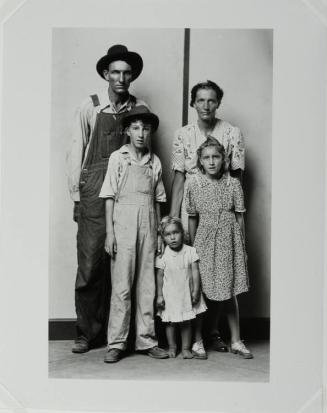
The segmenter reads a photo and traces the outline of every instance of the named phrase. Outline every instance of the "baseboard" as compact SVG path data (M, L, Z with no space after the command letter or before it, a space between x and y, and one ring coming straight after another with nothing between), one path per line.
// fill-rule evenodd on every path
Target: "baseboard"
M241 318L240 322L241 328L241 335L243 339L248 340L268 340L270 337L270 318ZM49 340L73 340L75 337L75 319L49 319ZM224 337L228 336L228 329L225 320L222 320L220 328L221 332Z

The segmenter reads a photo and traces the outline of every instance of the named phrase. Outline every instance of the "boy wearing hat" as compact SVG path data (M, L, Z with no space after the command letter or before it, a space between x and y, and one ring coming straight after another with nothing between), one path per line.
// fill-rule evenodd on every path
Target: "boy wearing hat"
M124 355L126 348L129 330L132 304L135 304L135 349L155 358L168 358L168 354L164 350L159 348L154 329L154 308L155 286L154 261L156 251L161 252L162 245L160 236L156 233L160 219L160 203L165 202L166 197L162 179L161 163L158 157L150 151L150 145L151 133L157 129L160 120L144 106L139 106L131 110L123 119L123 125L130 140L129 144L123 146L112 154L109 160L108 168L99 197L106 199L106 221L107 235L105 245L106 251L111 255L111 277L112 287L108 333L108 349L104 361L110 363L119 361ZM132 291L135 285L135 303L132 303Z
M74 204L74 220L78 223L77 242L77 249L78 267L75 286L75 305L77 317L77 338L72 349L73 353L83 353L94 347L106 344L106 328L108 313L109 277L105 270L108 266L107 257L104 250L104 244L106 235L105 222L105 207L104 200L98 197L107 167L109 157L112 152L120 148L126 141L121 124L124 117L132 108L146 104L128 93L131 82L139 76L143 67L143 62L141 56L121 45L115 45L97 62L96 69L99 75L108 82L109 86L99 94L88 97L78 109L74 123L72 144L68 160L69 170L69 188Z

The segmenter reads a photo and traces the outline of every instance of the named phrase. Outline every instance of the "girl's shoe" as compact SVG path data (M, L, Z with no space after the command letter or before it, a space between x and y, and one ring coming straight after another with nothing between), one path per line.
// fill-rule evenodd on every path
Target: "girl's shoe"
M248 350L242 341L239 341L231 344L231 350L230 348L231 353L237 354L241 356L242 358L247 359L252 359L253 357L252 353Z
M192 353L195 359L207 359L207 354L204 348L202 340L199 341L194 343L192 347Z

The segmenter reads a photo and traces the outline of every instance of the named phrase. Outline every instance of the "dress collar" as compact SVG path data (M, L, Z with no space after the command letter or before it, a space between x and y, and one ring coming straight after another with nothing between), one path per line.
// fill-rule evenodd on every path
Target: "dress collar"
M207 175L200 173L202 172L198 172L195 176L195 178L201 187L205 187L211 184L216 184L214 183L225 181L227 178L228 180L228 172L224 172L222 176L217 180L210 180L210 179L205 176Z
M185 251L185 245L184 243L181 249L182 250L176 251L172 250L169 246L166 247L167 253L172 256L175 257L184 253Z

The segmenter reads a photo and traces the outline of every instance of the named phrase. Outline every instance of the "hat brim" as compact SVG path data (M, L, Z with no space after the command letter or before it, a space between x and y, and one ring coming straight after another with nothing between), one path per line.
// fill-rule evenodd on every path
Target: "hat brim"
M127 51L129 52L118 53L111 55L106 55L99 59L96 66L96 70L101 77L104 78L103 71L108 70L109 64L115 61L121 60L127 62L132 68L132 82L139 76L142 71L143 67L143 61L140 55L134 52Z
M151 124L154 133L158 129L159 123L159 119L155 114L151 113L141 113L139 114L135 114L127 115L123 118L122 123L123 128L125 128L130 125L133 121L137 120L141 120L147 123Z

